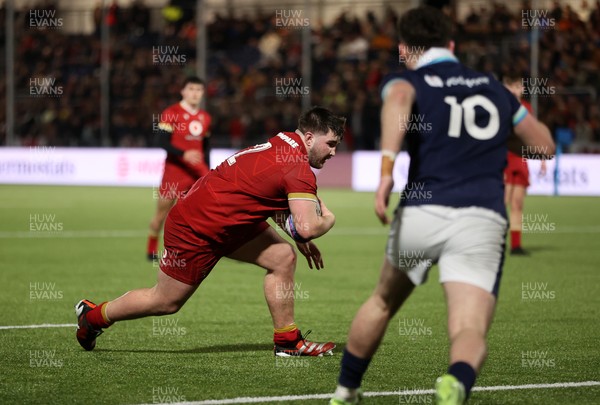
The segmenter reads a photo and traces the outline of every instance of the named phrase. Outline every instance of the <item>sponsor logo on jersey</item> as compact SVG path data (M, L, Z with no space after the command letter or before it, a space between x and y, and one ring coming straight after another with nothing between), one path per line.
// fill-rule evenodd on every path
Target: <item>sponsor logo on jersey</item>
M276 136L278 137L288 144L294 148L296 148L300 145L297 142L285 134L280 133Z
M204 128L200 121L196 120L194 120L189 123L189 125L188 129L190 134L196 137L200 136L202 133Z
M443 81L439 76L435 75L424 75L424 79L427 84L431 87L437 87L441 88L445 86L444 85Z
M481 77L471 78L466 78L462 76L457 76L449 77L446 81L446 86L450 87L455 86L465 86L470 88L486 84L487 85L490 83L489 78L485 76Z

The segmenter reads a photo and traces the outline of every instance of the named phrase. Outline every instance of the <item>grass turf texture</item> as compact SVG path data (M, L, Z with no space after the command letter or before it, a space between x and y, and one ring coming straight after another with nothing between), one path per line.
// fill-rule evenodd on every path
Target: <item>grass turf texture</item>
M61 404L127 404L233 398L243 396L273 396L328 393L335 388L341 354L352 317L377 283L387 230L379 225L373 213L372 194L323 189L319 194L338 218L334 230L316 242L324 255L326 270L309 270L303 258L298 260L296 319L303 332L311 328L314 341L334 340L338 345L335 357L276 360L271 351L272 326L262 292L262 269L224 259L179 313L168 317L142 319L115 324L99 338L96 350L86 353L75 341L74 328L0 330L0 404L46 403ZM76 322L72 306L83 297L98 302L117 297L127 290L154 285L157 269L145 259L145 231L156 204L151 189L1 186L1 220L0 325L19 325ZM523 245L533 253L528 258L507 255L496 318L489 337L489 358L476 385L489 386L600 380L598 343L600 311L598 274L600 219L598 199L566 197L527 197L525 213L547 215L543 221L554 224L554 231L523 235ZM426 285L418 289L391 323L386 337L365 378L364 391L390 391L433 387L433 380L446 370L448 349L442 291L434 268ZM598 404L600 386L579 388L474 392L470 404ZM366 404L432 403L432 397L367 397ZM56 233L30 231L37 214L48 223L63 224ZM98 237L78 231L121 231L120 236ZM524 283L538 288L532 299L524 299ZM533 352L546 358L528 363L523 354ZM288 403L327 403L315 399ZM420 322L416 334L406 326Z

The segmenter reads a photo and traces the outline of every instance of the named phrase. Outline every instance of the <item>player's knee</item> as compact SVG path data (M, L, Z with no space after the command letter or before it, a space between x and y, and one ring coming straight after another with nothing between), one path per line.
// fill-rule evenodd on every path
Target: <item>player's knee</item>
M150 224L150 229L158 233L159 232L161 231L167 216L168 212L163 214L161 213L157 213L152 220Z
M162 227L162 226L164 223L168 214L168 211L161 211L157 213L154 221L156 222L156 225Z
M177 313L181 308L183 305L178 302L174 301L167 301L162 304L161 309L161 314L164 315L169 315Z
M152 231L157 234L160 232L162 225L159 220L153 219L150 223L149 227L151 231Z
M373 295L373 299L379 310L382 313L390 320L396 313L400 306L400 301L398 298L388 294L381 294L381 292L375 291Z
M274 259L274 265L272 270L282 272L289 272L294 273L297 259L297 255L293 245L287 244L282 244L280 249L278 253Z
M168 297L160 297L156 302L155 311L157 315L169 315L177 313L181 308L185 302L185 300L175 299Z
M512 202L511 206L512 205L514 211L521 212L523 211L523 207L524 205L522 200L520 199L516 199Z
M287 244L285 249L282 253L282 264L286 267L293 271L295 268L297 260L297 255L295 250L293 246L289 244Z
M392 307L392 303L390 299L379 292L375 291L371 297L372 301L376 306L378 310L382 313L388 314L388 317L390 313L391 315Z
M467 336L485 341L486 329L484 325L473 324L469 324L464 322L460 322L456 323L448 323L448 334L451 342L460 336Z

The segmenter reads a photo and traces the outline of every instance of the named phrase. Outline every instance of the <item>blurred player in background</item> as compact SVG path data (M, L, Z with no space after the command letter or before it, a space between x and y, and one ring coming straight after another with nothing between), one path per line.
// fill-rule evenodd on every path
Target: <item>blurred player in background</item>
M385 333L388 323L416 286L425 282L432 263L439 263L440 281L443 285L448 311L448 332L450 340L450 364L447 373L436 380L436 397L439 404L462 404L468 396L486 356L486 336L493 317L503 261L507 225L503 191L503 178L508 138L512 128L525 145L542 145L552 154L554 146L548 129L534 118L505 87L491 76L471 70L459 63L453 53L454 43L451 39L452 23L440 10L430 7L420 7L404 13L399 23L399 52L406 62L408 71L388 77L382 84L382 173L375 200L375 212L383 224L389 223L386 212L393 183L394 160L406 135L410 164L407 184L391 225L380 281L372 295L359 310L351 326L348 342L343 355L338 385L331 404L358 404L362 378ZM412 120L432 124L424 128L408 125ZM421 190L413 199L409 190ZM411 370L399 366L399 372Z
M322 269L323 261L320 251L311 240L325 234L334 225L335 217L317 197L316 177L310 168L322 168L326 161L334 155L344 133L345 119L334 115L324 108L315 107L300 116L296 132L278 134L265 143L238 152L195 183L188 193L178 201L170 211L165 224L164 239L165 252L161 258L157 286L131 291L117 299L97 305L84 299L76 305L78 320L77 340L87 350L92 350L102 330L117 321L176 313L180 309L221 258L225 257L257 265L267 271L264 281L264 292L274 325L274 350L276 356L320 356L331 353L335 346L332 342L316 343L306 340L296 325L294 318L294 275L296 264L296 251L265 220L289 209L301 242L296 242L296 246L306 258L310 268ZM321 216L316 212L320 204Z
M504 171L505 191L505 203L508 207L510 212L509 216L511 248L510 252L514 255L525 255L528 253L521 247L522 221L523 209L526 190L529 185L529 172L526 160L521 154L517 154L509 150L507 156L507 165ZM521 76L513 73L503 76L503 82L506 87L527 109L532 114L532 109L530 104L522 98L524 88ZM539 176L544 176L546 172L546 165L545 160L542 160Z
M182 99L179 103L169 106L162 112L158 125L159 145L167 151L164 170L158 194L157 207L156 212L150 223L147 247L147 256L149 260L157 259L158 253L158 239L167 215L176 200L189 190L196 180L209 172L209 158L208 141L211 118L207 112L199 108L204 92L204 83L199 77L189 77L184 81L181 93Z

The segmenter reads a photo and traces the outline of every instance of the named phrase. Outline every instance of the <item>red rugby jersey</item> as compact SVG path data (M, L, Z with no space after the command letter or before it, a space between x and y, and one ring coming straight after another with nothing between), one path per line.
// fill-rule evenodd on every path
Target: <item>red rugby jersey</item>
M167 132L171 133L171 144L175 147L182 150L195 149L203 152L203 140L208 134L211 121L211 117L206 111L199 109L195 111L189 110L180 103L172 105L168 107L161 113L158 128ZM168 154L166 162L180 165L185 165L181 158L172 154Z
M194 184L187 194L177 202L175 209L179 210L193 230L204 238L214 242L224 244L244 233L248 227L266 220L277 212L289 209L288 199L305 199L316 200L317 189L316 178L309 165L307 151L301 138L297 133L285 132L270 138L268 142L245 149L233 155Z

